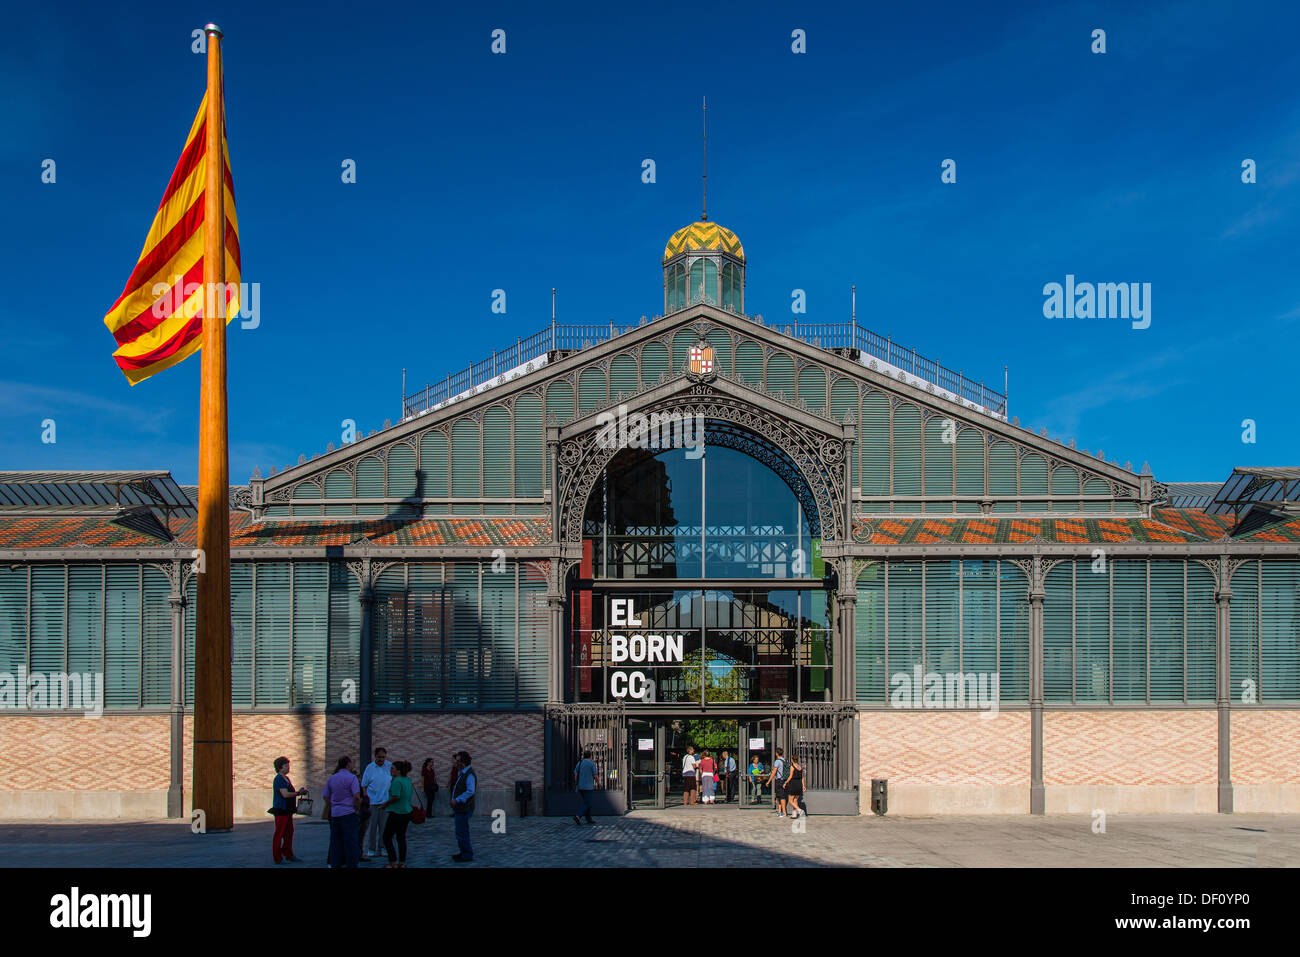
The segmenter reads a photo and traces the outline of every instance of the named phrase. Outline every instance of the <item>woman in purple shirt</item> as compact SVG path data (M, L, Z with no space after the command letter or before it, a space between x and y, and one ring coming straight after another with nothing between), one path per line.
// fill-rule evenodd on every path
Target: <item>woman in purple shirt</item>
M359 864L359 828L360 784L351 768L351 757L345 756L340 758L335 773L327 780L323 792L323 798L329 807L330 833L329 863L331 867L357 868Z

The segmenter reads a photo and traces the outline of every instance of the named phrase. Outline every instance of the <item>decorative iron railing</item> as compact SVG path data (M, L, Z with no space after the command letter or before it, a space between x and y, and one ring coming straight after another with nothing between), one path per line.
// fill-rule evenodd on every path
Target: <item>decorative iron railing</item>
M1007 413L1007 398L1005 394L893 342L891 337L882 337L852 321L840 323L770 323L759 316L748 320L823 349L855 351L861 360L875 358L1004 418ZM403 397L403 418L410 417L477 388L522 365L557 352L572 352L600 344L641 327L644 323L625 325L616 323L576 325L553 323L539 332L468 367Z

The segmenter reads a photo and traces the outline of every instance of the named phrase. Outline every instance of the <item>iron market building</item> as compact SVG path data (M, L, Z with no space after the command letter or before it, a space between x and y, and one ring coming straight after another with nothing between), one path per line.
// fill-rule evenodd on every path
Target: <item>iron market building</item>
M235 813L264 815L275 756L291 757L297 781L317 792L338 756L382 746L417 766L431 755L444 781L452 751L471 750L488 806L516 813L515 782L531 781L534 812L572 812L572 767L582 749L595 751L605 812L678 804L680 749L705 731L742 760L770 766L775 746L802 756L813 813L869 813L872 780L888 780L889 814L970 813L1300 811L1300 469L1243 468L1221 487L1174 484L1028 430L1007 415L1006 396L849 322L766 322L745 308L745 251L732 231L703 220L674 232L662 256L664 315L626 325L550 326L406 398L397 423L231 490ZM189 813L194 626L193 495L164 472L0 473L0 673L102 675L102 716L0 692L0 818L184 816ZM741 804L771 801L744 788Z

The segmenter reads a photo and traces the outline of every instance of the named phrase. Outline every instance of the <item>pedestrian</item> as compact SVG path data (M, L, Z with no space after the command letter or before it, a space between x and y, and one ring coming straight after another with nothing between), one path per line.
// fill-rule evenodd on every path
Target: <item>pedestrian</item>
M725 803L732 803L737 795L738 768L735 758L730 756L728 751L724 750L722 754L722 773L725 778Z
M779 817L784 818L786 814L786 807L787 797L784 784L787 777L786 763L783 757L783 750L778 747L775 751L775 757L772 770L767 780L768 783L773 785L774 793L777 803L777 810Z
M361 787L351 768L351 757L345 756L339 759L335 773L327 780L322 795L329 809L330 837L329 866L357 868L359 859L359 833L358 814L361 802Z
M429 757L423 762L421 774L427 803L426 815L432 818L434 811L434 799L439 787L433 759Z
M459 771L458 766L458 759L456 754L453 753L451 769L449 773L449 782L448 786L449 792L449 800L454 791ZM454 818L455 814L453 809L452 815Z
M701 789L701 802L705 804L714 803L715 789L717 776L715 762L706 748L702 753L698 768L698 773Z
M381 853L382 836L387 814L387 805L392 776L392 763L386 759L386 748L379 747L374 750L375 760L366 766L361 779L361 787L365 790L369 813L363 812L359 837L360 861L367 862ZM370 839L366 847L366 837L368 833Z
M409 776L412 766L408 761L394 762L386 811L383 840L388 859L387 868L406 868L406 830L411 818L415 796L414 785ZM396 843L396 853L394 849L394 839Z
M764 769L759 756L756 754L751 757L751 763L748 774L750 779L752 799L753 803L757 803L761 801L763 790L763 775Z
M455 831L460 851L451 858L458 863L473 862L473 851L470 839L469 820L473 813L475 795L477 788L476 774L472 768L470 754L463 750L456 754L457 775L450 796L455 822Z
M796 755L792 755L789 762L789 768L785 788L788 798L791 818L798 818L804 811L800 806L800 798L803 794L803 769Z
M584 751L581 758L574 771L574 776L581 804L579 813L573 815L574 824L582 824L583 819L580 815L584 816L587 824L595 824L591 811L591 804L597 771L597 767L592 758L592 751L588 749Z
M294 789L288 777L291 763L287 757L279 757L272 763L276 773L273 783L273 801L270 811L275 818L272 847L272 856L275 864L301 861L294 854L292 845L294 830L293 817L296 807L296 798L307 793L307 788Z
M688 746L686 753L683 757L682 762L683 792L683 806L691 805L694 801L696 786L696 776L697 762L693 746Z

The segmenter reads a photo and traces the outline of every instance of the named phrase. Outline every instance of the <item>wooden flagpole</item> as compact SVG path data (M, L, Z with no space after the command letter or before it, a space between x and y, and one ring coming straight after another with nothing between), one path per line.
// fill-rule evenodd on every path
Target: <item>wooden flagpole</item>
M206 170L204 224L204 289L200 399L197 587L193 737L193 810L203 810L207 831L233 828L233 789L228 449L225 319L224 119L220 29L210 22L205 28L207 40Z

